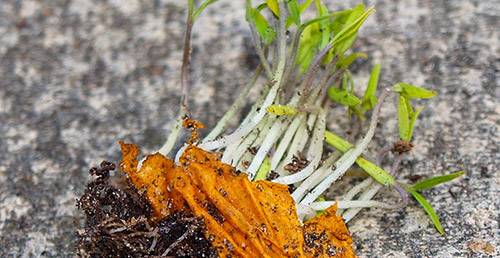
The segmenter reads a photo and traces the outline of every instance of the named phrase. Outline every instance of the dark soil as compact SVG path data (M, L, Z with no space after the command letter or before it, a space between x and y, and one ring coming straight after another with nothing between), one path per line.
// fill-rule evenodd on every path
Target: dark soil
M89 183L83 195L78 201L77 206L86 214L86 226L78 232L79 240L77 250L78 255L82 257L153 257L157 256L184 257L217 257L216 252L204 235L205 228L203 221L186 212L175 213L159 221L155 222L152 217L152 211L148 200L123 176L110 177L110 171L115 170L115 165L109 162L102 162L100 168L93 168L88 172L96 178Z

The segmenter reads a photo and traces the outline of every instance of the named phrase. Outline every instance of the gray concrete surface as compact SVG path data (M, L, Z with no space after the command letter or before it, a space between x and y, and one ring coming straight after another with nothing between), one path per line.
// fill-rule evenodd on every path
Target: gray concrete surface
M1 0L0 5L0 257L73 257L75 233L82 221L74 203L88 180L87 169L103 160L120 160L117 140L124 139L141 145L145 151L154 151L164 140L178 104L179 71L184 17L182 0L140 0ZM350 225L359 255L365 257L484 257L498 255L499 241L499 137L500 107L498 103L500 58L499 27L500 5L497 0L475 1L455 0L429 1L404 1L367 1L376 6L377 12L362 30L355 47L370 54L370 59L357 63L355 75L365 81L372 63L381 62L383 67L383 81L388 84L403 80L435 89L441 94L429 103L417 127L414 156L403 163L402 177L412 174L428 176L460 169L467 170L467 176L449 186L442 186L425 193L441 216L448 236L437 235L421 209L414 203L402 211L369 210L364 212ZM194 36L192 110L198 119L212 126L235 97L239 87L248 77L255 60L244 18L243 1L221 0L217 9L211 7L195 28ZM393 140L395 122L390 120L380 131L379 142ZM353 6L357 1L326 1L334 8ZM394 202L388 190L380 196Z

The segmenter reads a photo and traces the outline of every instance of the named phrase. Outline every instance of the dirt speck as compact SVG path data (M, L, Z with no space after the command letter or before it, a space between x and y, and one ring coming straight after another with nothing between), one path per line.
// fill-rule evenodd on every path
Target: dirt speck
M88 172L96 178L86 186L87 187L82 197L78 200L77 205L86 215L86 223L84 228L78 231L78 237L77 252L80 257L144 257L166 255L177 257L217 257L216 252L204 235L205 226L202 220L186 212L174 213L158 221L153 220L151 207L145 196L141 195L124 176L110 178L110 171L115 170L115 164L108 162L102 162L100 168L93 168Z

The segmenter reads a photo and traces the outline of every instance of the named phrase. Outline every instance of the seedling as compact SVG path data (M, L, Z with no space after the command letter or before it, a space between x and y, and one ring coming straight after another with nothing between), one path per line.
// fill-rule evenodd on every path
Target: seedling
M367 58L366 53L350 52L360 27L375 10L360 4L351 9L332 12L319 0L300 2L294 0L285 2L269 0L254 6L251 0L246 0L246 18L253 32L255 44L261 63L240 96L211 132L198 144L202 149L221 152L223 161L247 173L251 180L264 180L272 170L279 175L273 182L292 185L296 188L291 197L303 206L323 207L333 201L317 201L335 181L340 180L348 169L355 163L372 178L360 184L364 187L356 187L339 202L340 207L346 206L344 202L352 202L355 196L360 195L354 208L346 208L343 213L346 220L351 219L361 207L386 206L370 200L382 186L396 188L402 193L403 189L412 195L426 210L439 232L443 232L436 214L430 205L419 193L422 188L407 187L396 179L400 162L410 150L416 121L423 108L414 108L411 101L415 99L428 99L435 96L436 92L400 81L391 88L384 88L381 97L376 97L381 69L379 64L374 66L363 96L358 97L355 90L357 86L349 70L350 65L358 58ZM381 107L386 96L398 93L397 112L400 139L391 150L395 152L395 162L389 173L379 165L362 156L375 133ZM345 107L361 121L371 112L370 124L366 133L355 145L326 129L326 118L332 103ZM244 105L244 97L254 85L263 70L269 80L262 90L262 94L237 129L230 133L222 134L231 118ZM304 168L291 174L283 168L292 162L292 156L304 155L309 163ZM216 1L205 1L195 11L193 3L189 1L188 21L196 19L204 8ZM342 154L334 153L322 161L323 150L323 140ZM316 19L304 20L301 15L312 6L316 8ZM170 138L159 152L167 155L173 146ZM290 44L286 39L287 32L293 32ZM438 177L450 180L460 175L456 173L449 177ZM186 39L185 49L189 49L190 40ZM252 147L256 149L253 154L247 150ZM180 157L183 148L175 156ZM173 134L178 134L174 126ZM186 32L186 38L191 36Z
M362 25L375 10L360 4L350 9L333 12L320 0L308 0L300 3L296 0L281 1L267 0L256 5L250 0L245 1L246 14L260 63L243 88L241 94L204 139L182 146L175 154L171 153L179 137L182 124L190 116L188 104L189 88L189 67L192 27L205 9L216 1L205 0L197 7L193 0L188 0L188 10L181 77L181 87L183 94L178 116L165 143L158 152L165 157L172 157L179 168L192 162L202 166L204 161L193 160L189 154L204 156L203 151L218 152L223 162L245 173L252 182L248 184L227 174L225 180L218 182L229 187L233 179L250 189L248 196L255 196L265 187L277 195L291 196L280 187L288 184L297 212L296 216L308 225L334 218L331 206L335 204L346 223L356 216L362 208L372 207L385 208L399 208L406 205L408 193L423 207L439 232L444 234L439 218L429 202L421 195L421 191L451 180L464 174L460 172L427 179L410 186L397 179L400 162L411 153L415 125L422 108L414 108L412 101L416 99L430 99L437 93L424 88L401 82L391 87L378 85L382 66L374 65L363 96L357 96L358 85L349 70L351 65L359 58L367 58L366 54L352 51L352 46ZM393 146L381 149L376 160L370 160L365 153L375 133L382 107L388 96L397 94L397 115L399 134ZM345 108L350 117L367 126L364 136L353 135L359 139L352 144L327 128L327 125L338 121L327 121L328 115L335 108ZM345 174L355 163L370 176L334 200L327 200L323 197L335 181L342 180ZM187 178L179 190L191 207L198 208L195 198L213 198L221 202L227 201L218 194L206 190L187 190L204 185L189 186ZM251 89L259 87L261 94L237 128L231 131L227 128L229 122L242 108ZM393 205L372 199L381 188L396 189L403 200L403 204ZM160 182L155 179L148 189L155 210L164 209L158 196ZM384 169L381 162L390 150L394 153L393 163L389 170ZM304 15L313 5L317 17L306 21ZM263 86L256 83L262 72L267 81ZM197 182L213 183L209 177L201 175ZM329 154L325 149L324 142L336 150ZM136 174L135 168L128 166L129 176ZM245 217L238 211L230 211L234 216ZM178 181L185 175L176 170ZM217 159L212 167L223 167ZM245 201L253 200L257 197L245 197ZM261 206L269 200L262 197ZM203 152L197 153L193 143ZM326 212L318 217L316 211ZM240 225L247 227L243 220ZM208 197L201 196L205 191ZM280 190L275 192L276 185Z

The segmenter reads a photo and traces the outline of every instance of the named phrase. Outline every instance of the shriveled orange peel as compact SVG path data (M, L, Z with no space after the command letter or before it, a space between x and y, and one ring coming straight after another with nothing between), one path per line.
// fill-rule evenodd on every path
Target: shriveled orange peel
M336 213L336 206L331 207L322 214L306 222L302 225L298 219L295 204L289 193L287 186L264 180L250 182L246 174L235 170L232 166L222 163L215 154L203 150L193 145L187 147L180 159L180 165L176 165L173 161L158 153L149 155L138 170L138 157L139 151L137 146L120 142L123 155L121 170L126 173L137 189L144 189L154 211L155 218L160 219L173 213L188 210L204 220L207 229L205 234L217 251L220 257L355 257L352 245L352 239L344 222Z

